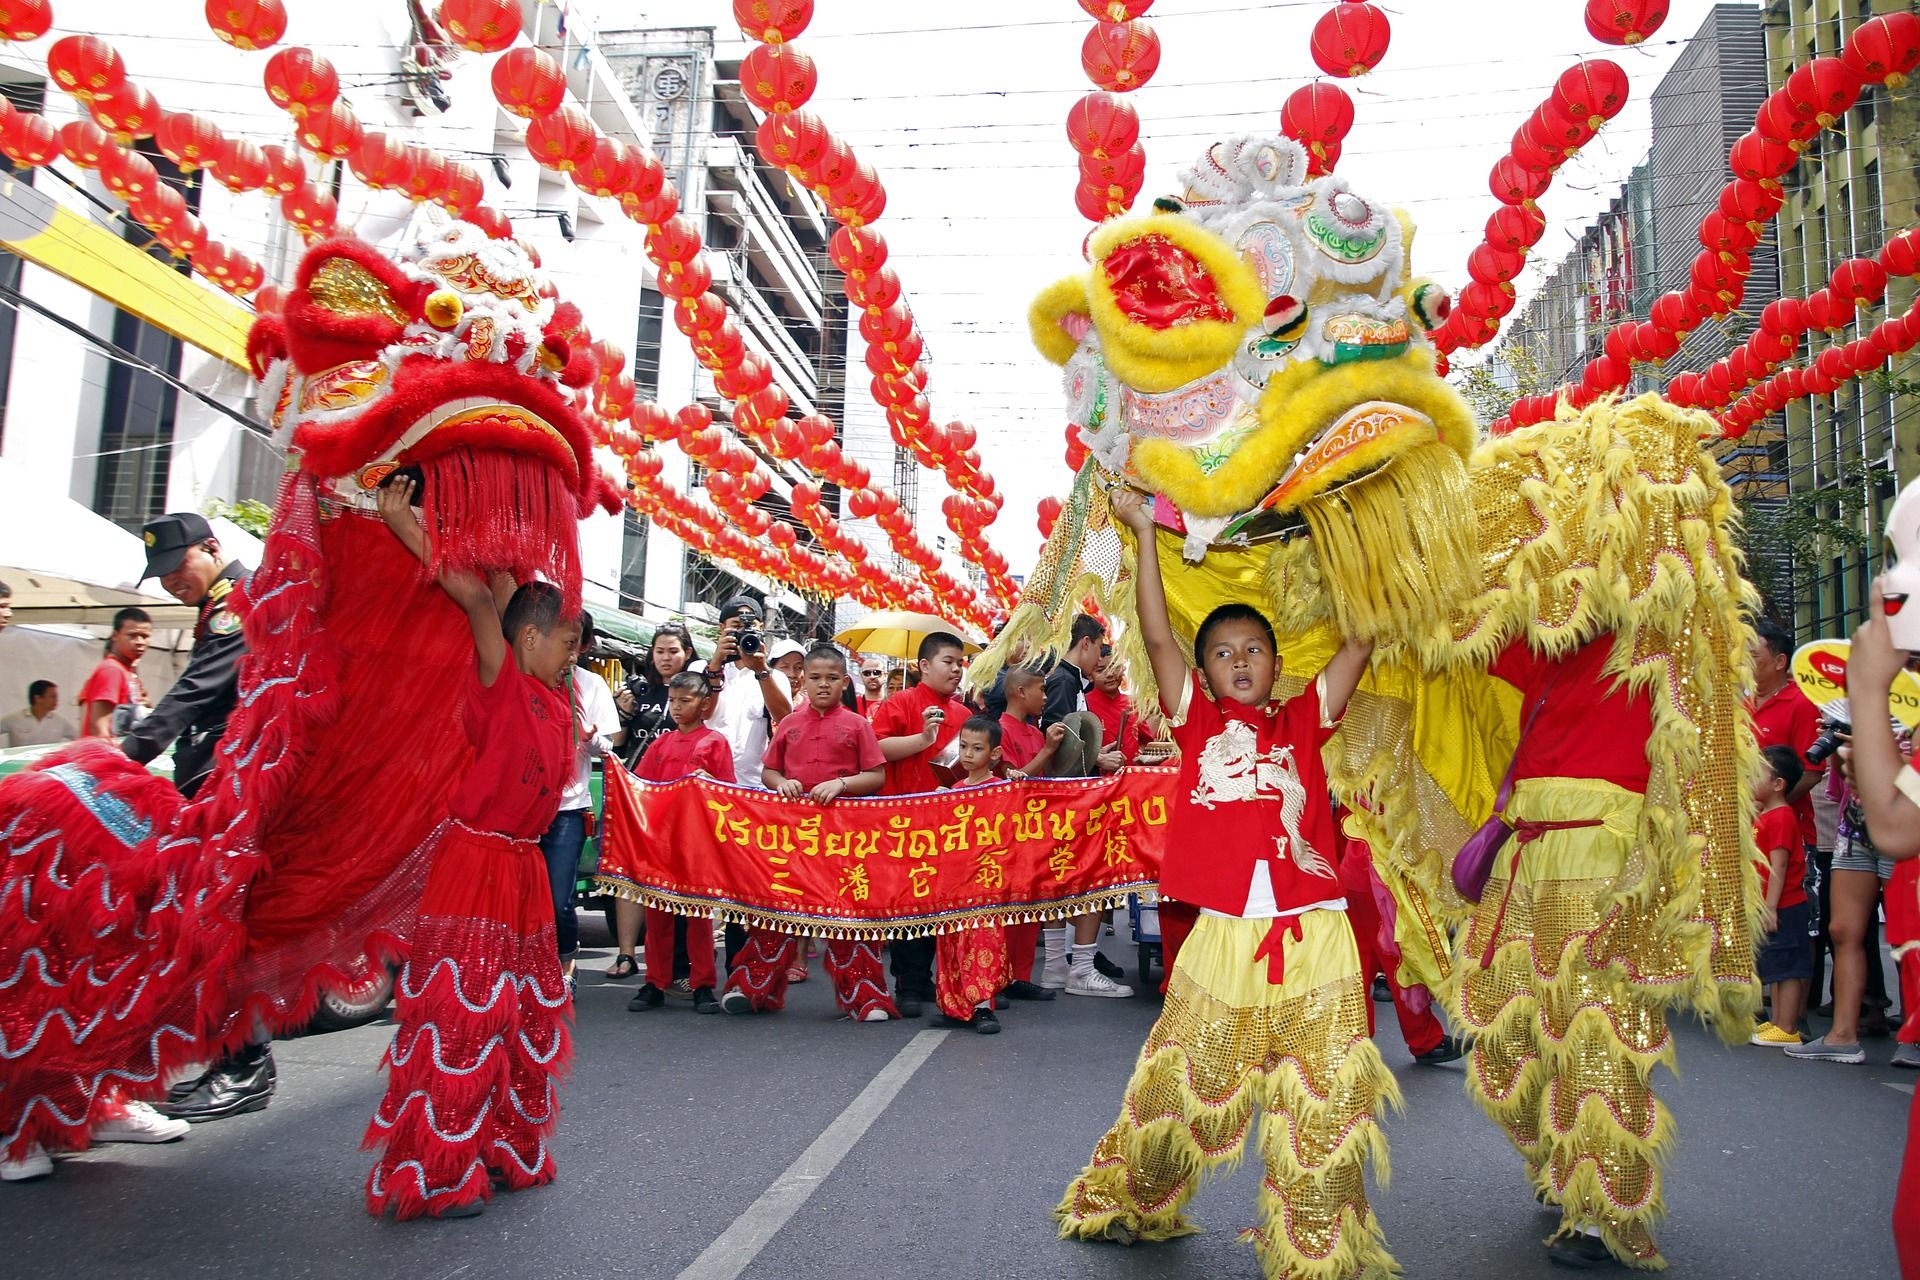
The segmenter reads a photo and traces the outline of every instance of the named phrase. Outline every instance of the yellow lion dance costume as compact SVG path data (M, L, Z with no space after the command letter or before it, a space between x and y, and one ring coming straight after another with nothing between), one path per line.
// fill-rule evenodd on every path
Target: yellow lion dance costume
M1184 638L1222 601L1257 602L1274 622L1284 663L1276 695L1300 688L1348 635L1376 643L1371 667L1324 757L1352 836L1369 844L1401 982L1429 987L1472 1045L1468 1092L1510 1135L1540 1196L1563 1212L1557 1240L1585 1231L1631 1267L1659 1268L1660 1165L1673 1125L1648 1085L1653 1066L1673 1062L1667 1010L1690 1006L1736 1043L1749 1035L1758 996L1750 934L1757 913L1746 780L1755 758L1740 699L1747 680L1746 586L1730 536L1731 498L1703 444L1715 425L1653 397L1598 404L1504 438L1482 440L1465 403L1439 378L1425 333L1444 317L1444 294L1408 271L1414 226L1331 177L1309 178L1304 152L1288 139L1245 137L1214 145L1152 214L1106 223L1088 242L1090 270L1046 289L1031 310L1035 342L1065 373L1071 415L1091 453L1007 630L970 676L988 682L1015 645L1060 646L1083 600L1113 618L1142 706L1158 706L1131 609L1135 556L1160 557L1174 630ZM1371 1115L1394 1087L1368 1045L1325 1081L1307 1063L1275 1064L1248 1048L1252 1014L1229 992L1201 990L1177 969L1119 1119L1056 1212L1068 1237L1160 1240L1192 1230L1179 1212L1205 1175L1240 1156L1256 1103L1268 1112L1262 1225L1251 1231L1268 1276L1339 1277L1395 1271L1363 1196L1363 1159L1386 1154ZM1512 779L1501 817L1516 833L1495 858L1476 902L1454 883L1456 856ZM1142 550L1110 516L1106 492L1122 482L1155 494L1156 545ZM1345 979L1305 1016L1347 1017Z

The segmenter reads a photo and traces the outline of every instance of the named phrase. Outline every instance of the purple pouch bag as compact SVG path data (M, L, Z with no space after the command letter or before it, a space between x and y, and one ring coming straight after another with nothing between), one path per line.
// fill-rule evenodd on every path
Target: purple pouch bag
M1515 747L1514 757L1496 794L1492 815L1464 842L1451 864L1451 877L1456 890L1466 899L1476 903L1480 901L1498 854L1512 836L1513 829L1504 816L1514 787L1514 776L1521 746L1558 676L1557 670L1529 714Z

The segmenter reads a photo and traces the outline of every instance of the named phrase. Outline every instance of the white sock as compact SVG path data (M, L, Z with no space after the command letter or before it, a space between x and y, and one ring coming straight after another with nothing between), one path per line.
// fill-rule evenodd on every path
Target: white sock
M984 1000L977 1003L975 1007L975 1011L986 1010L990 1011L992 1008L992 1002L988 1000Z
M1077 976L1085 977L1094 971L1094 956L1097 950L1097 944L1075 944L1071 946L1070 972Z
M1070 926L1059 926L1042 929L1043 962L1049 967L1066 959Z

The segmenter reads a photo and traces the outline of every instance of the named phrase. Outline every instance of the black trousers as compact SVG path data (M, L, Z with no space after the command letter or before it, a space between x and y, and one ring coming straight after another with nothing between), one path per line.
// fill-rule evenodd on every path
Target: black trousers
M889 966L897 992L902 991L914 993L926 1001L934 998L933 969L937 941L931 937L909 939L894 939L889 942Z

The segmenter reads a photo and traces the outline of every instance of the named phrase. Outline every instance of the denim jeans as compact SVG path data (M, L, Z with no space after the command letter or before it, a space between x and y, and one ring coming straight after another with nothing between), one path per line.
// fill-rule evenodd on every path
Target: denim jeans
M539 843L545 860L554 905L558 951L563 960L572 956L579 946L578 926L575 911L576 887L579 861L586 837L586 809L560 811Z

